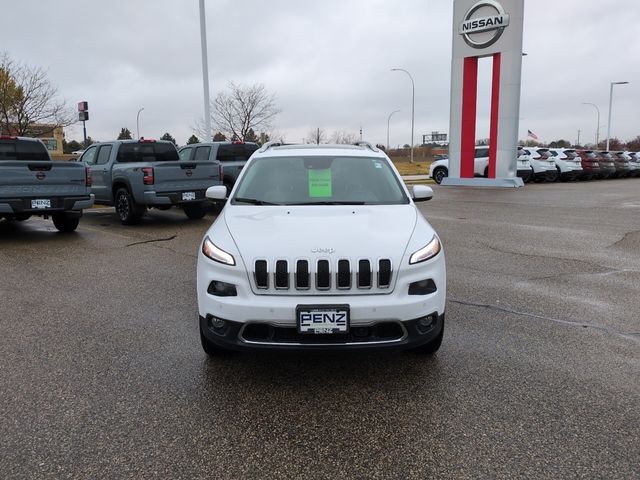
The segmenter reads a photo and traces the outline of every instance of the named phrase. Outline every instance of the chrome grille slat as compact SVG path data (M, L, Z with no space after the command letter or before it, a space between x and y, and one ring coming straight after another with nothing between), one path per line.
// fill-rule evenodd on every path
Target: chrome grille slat
M309 264L307 260L299 260L296 262L295 275L295 288L299 290L310 290L310 285L309 281L310 277L309 272Z
M393 281L393 265L389 258L375 259L360 258L356 259L342 258L331 260L325 258L295 259L276 258L271 260L263 259L254 260L253 280L257 289L267 294L279 292L283 294L295 294L297 290L299 296L305 291L317 294L331 292L345 294L356 289L361 290L391 289Z
M277 260L275 265L274 280L274 284L276 289L281 290L285 290L289 289L289 279L288 262L285 260Z
M331 281L330 264L328 260L322 259L317 261L316 280L316 288L319 290L329 290L331 287Z
M366 289L371 288L372 284L371 266L371 262L367 259L360 259L358 262L357 285L358 289Z
M269 289L268 272L268 264L266 260L256 260L254 267L254 277L256 285L259 289Z
M342 290L346 290L351 288L351 268L349 260L345 259L340 259L337 264L336 283L337 288Z

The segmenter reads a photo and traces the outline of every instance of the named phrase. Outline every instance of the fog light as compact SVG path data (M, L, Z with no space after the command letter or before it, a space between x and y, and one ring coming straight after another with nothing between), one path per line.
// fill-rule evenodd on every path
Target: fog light
M237 291L235 285L220 281L213 280L210 284L208 288L207 292L211 295L222 297L237 296Z
M225 327L226 325L226 321L222 319L216 317L212 317L211 320L211 324L214 329L221 329Z
M428 316L420 318L418 321L418 325L421 327L429 327L433 324L434 320L434 316L432 315L428 315Z

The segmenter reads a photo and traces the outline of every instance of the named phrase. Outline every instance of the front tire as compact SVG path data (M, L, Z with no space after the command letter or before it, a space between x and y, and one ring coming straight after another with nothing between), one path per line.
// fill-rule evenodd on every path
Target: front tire
M120 220L123 225L133 225L139 222L144 213L144 207L136 204L132 196L128 190L123 187L116 192L115 199L115 208Z
M69 233L74 232L77 228L80 220L81 214L79 214L64 212L65 213L55 214L52 217L53 223L57 230L62 233Z
M446 168L440 167L436 168L433 174L433 178L434 180L437 184L441 184L442 180L446 177L448 176L448 172Z
M198 203L199 204L193 204L183 205L183 209L187 217L192 220L198 220L203 218L206 214L206 210L202 204Z

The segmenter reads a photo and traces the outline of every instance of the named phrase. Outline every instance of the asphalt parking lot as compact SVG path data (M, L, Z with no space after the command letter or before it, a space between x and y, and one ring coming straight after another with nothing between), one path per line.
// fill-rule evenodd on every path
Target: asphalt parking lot
M33 219L20 224L0 224L0 478L637 478L640 468L640 180L632 179L586 183L530 185L520 190L468 189L434 186L435 198L420 207L442 238L446 250L449 281L446 333L442 349L431 359L408 353L326 354L241 354L210 362L202 352L198 338L195 269L197 244L214 216L193 223L179 211L151 212L138 227L122 227L111 210L95 209L85 214L76 235L59 235L48 221Z

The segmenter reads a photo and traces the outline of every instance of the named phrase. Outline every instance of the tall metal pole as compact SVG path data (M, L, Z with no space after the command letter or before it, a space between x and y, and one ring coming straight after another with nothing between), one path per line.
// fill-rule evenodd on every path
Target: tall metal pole
M597 119L596 138L595 146L596 150L598 148L599 140L600 118L600 112L599 107L595 104L586 102L582 102L582 104L587 105L593 106L596 110L597 112Z
M137 137L138 141L140 139L139 124L139 120L140 114L144 109L144 107L143 107L138 110L137 115L136 123L137 129Z
M391 112L388 117L387 128L387 152L389 151L390 147L390 134L389 136L390 128L390 120L392 116L396 113L400 112L402 110L396 110L392 112Z
M200 22L201 41L202 63L203 80L204 100L204 106L205 126L206 132L205 141L212 142L211 116L210 111L210 96L209 89L208 66L208 60L207 47L206 32L205 11L204 0L199 0Z
M613 89L614 85L628 84L630 82L624 81L622 82L611 82L610 86L609 107L608 117L607 134L606 147L606 151L609 151L610 137L611 126L612 106L612 101Z
M411 164L414 160L414 124L415 102L415 86L414 81L411 75L407 70L399 68L394 68L390 71L401 71L407 74L411 80L412 86L412 108L411 131Z

